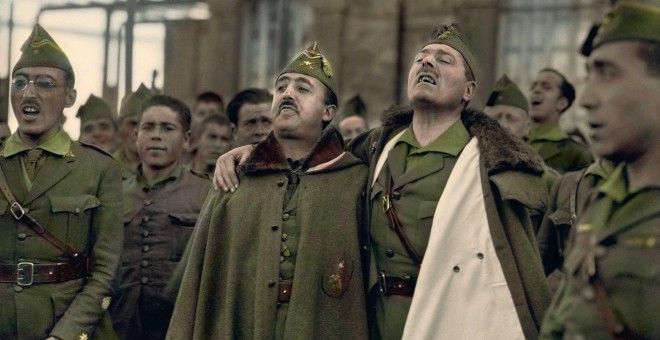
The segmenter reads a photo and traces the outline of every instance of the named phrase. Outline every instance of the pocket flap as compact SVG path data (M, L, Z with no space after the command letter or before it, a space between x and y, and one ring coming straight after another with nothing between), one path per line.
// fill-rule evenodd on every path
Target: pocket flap
M169 216L171 220L172 224L187 226L191 226L190 227L194 226L197 220L198 216L198 214L194 213L170 213Z
M79 213L92 208L98 207L100 203L99 199L93 195L80 195L76 196L67 196L69 197L58 196L60 197L52 196L50 198L52 208L52 212L64 212Z
M438 203L437 201L423 201L419 203L418 212L418 219L428 218L429 217L433 217L435 213Z
M571 217L570 213L563 210L557 210L553 212L548 216L548 217L556 227L561 226L572 225Z

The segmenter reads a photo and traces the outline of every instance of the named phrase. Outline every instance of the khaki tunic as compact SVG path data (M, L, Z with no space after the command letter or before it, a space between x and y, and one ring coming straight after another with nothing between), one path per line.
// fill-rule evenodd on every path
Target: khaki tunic
M556 296L545 318L541 332L541 338L546 339L578 338L583 339L606 339L611 337L602 320L594 290L593 277L598 276L608 297L606 302L611 308L619 323L631 329L643 338L660 339L660 325L658 317L658 307L660 303L660 227L660 188L654 187L632 190L628 186L623 165L620 165L610 176L599 185L596 198L586 208L576 230L575 246L571 250L565 261L565 270L567 277Z
M116 302L112 310L113 322L122 339L164 339L173 307L171 302L163 295L163 289L169 280L176 265L180 261L195 224L205 198L210 188L210 182L193 174L180 163L172 172L150 185L141 174L135 175L124 181L124 225L126 237Z
M546 165L561 173L577 170L586 167L594 161L589 149L571 140L560 128L558 124L554 124L549 126L543 126L531 128L528 134L527 140L530 145L543 159Z

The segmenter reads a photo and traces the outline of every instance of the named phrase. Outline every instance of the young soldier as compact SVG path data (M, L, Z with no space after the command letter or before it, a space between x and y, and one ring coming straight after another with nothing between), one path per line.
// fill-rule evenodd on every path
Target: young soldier
M234 147L250 144L255 144L264 140L272 130L273 118L271 107L273 95L265 89L257 88L248 88L237 93L229 103L227 108L228 116L233 125L234 135Z
M367 335L365 300L358 236L359 203L364 187L367 168L353 156L344 152L341 136L331 127L325 128L334 116L337 106L336 87L331 65L315 43L290 63L277 78L272 107L274 118L274 133L255 147L253 156L238 170L242 181L241 188L232 193L212 192L206 201L189 248L189 257L167 339L307 339L324 338L365 339Z
M594 152L617 165L613 171L599 180L588 200L575 230L575 239L564 263L566 279L555 297L544 321L541 338L548 339L584 338L589 339L660 339L657 311L660 301L660 251L658 240L660 236L660 98L660 34L660 9L657 5L632 2L620 2L606 18L587 52L588 81L578 102L587 109Z
M124 180L124 224L126 233L117 301L112 310L113 322L122 339L164 339L167 330L173 306L163 294L163 289L169 280L176 265L180 260L210 185L210 181L198 177L185 168L181 162L181 157L189 142L190 111L185 103L164 95L155 95L145 103L142 112L138 115L137 148L141 161L136 174Z
M122 168L122 179L126 179L135 173L137 167L140 162L140 158L136 148L136 139L137 117L141 110L144 103L152 94L150 90L142 83L135 92L127 94L122 100L119 113L119 129L118 134L120 141L120 145L113 155L115 159L119 162Z
M113 152L116 147L118 140L117 136L118 130L116 119L109 104L104 100L91 94L85 103L80 107L76 116L80 119L80 134L79 141L94 145L108 152Z
M212 115L203 120L201 127L201 132L195 149L191 154L190 167L192 172L204 178L210 179L215 169L215 165L218 157L231 149L232 141L232 129L231 124L228 118L222 115Z
M104 339L113 338L114 334L106 311L111 302L112 286L123 245L123 229L121 225L121 192L120 169L110 155L90 145L72 141L61 125L64 109L72 106L76 98L74 71L66 55L47 32L38 23L21 49L23 53L12 71L11 102L19 127L3 144L0 156L0 166L6 180L0 180L0 286L0 339L87 339L93 337Z

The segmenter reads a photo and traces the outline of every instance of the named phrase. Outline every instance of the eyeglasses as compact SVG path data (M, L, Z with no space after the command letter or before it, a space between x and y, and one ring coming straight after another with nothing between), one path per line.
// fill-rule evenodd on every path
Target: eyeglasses
M26 90L28 85L32 83L38 92L48 92L53 91L56 87L64 85L59 85L55 83L51 80L47 79L28 80L23 78L17 78L11 83L12 91L19 92Z

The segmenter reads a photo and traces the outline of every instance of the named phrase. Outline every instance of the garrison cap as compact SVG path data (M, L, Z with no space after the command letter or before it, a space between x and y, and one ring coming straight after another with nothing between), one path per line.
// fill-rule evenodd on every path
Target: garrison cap
M631 2L625 1L619 3L611 12L607 14L594 39L590 48L583 52L584 55L589 56L593 50L609 42L625 40L633 40L658 44L660 41L660 6L636 2Z
M135 116L140 113L145 102L151 97L152 93L142 82L135 92L127 94L122 100L120 109L119 118L122 119L126 117Z
M426 42L424 46L431 44L445 44L455 49L463 56L472 75L474 78L477 65L477 63L470 44L465 35L456 22L448 25L444 24L436 27L431 33L430 40Z
M87 100L78 110L76 117L80 118L81 121L81 125L88 121L104 118L110 119L114 123L116 119L109 104L103 99L92 94Z
M326 57L319 51L318 42L315 42L305 50L282 70L278 77L286 73L297 73L306 75L317 79L333 92L337 96L335 77L332 67L327 57Z
M345 118L352 116L359 116L364 118L366 114L366 106L365 104L359 95L355 95L343 105L338 114L339 118L339 121Z
M74 84L75 84L75 74L69 60L63 50L59 47L55 41L42 26L36 24L31 34L21 47L22 54L12 71L12 75L19 69L27 67L49 67L61 69L69 73Z
M507 105L519 108L529 113L529 104L527 99L515 82L511 81L505 73L496 83L493 90L488 99L486 106Z

